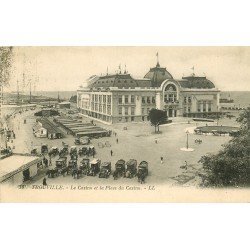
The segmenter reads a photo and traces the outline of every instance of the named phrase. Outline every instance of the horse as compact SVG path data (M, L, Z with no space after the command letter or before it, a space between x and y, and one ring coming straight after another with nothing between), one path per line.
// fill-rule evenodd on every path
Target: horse
M146 174L142 171L139 170L137 175L138 179L138 182L142 184L145 183Z

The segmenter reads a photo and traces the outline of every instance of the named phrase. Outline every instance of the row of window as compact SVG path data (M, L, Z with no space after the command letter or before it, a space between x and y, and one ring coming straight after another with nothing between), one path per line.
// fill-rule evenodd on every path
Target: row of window
M117 80L118 83L133 83L133 80ZM109 80L111 81L107 80L105 81L97 81L97 83L106 83L104 82L109 83L114 83L114 80Z
M154 105L155 101L155 97L153 95L152 97L148 96L147 97L143 96L142 96L142 103L145 104L145 103L149 104L153 103Z
M135 96L133 95L130 96L130 101L129 99L129 95L125 95L124 98L124 103L123 100L123 96L121 95L119 95L118 102L120 104L125 103L126 104L130 103L134 104L135 102Z
M129 111L128 107L125 107L124 111L124 115L129 115ZM135 115L135 108L133 107L131 107L131 108L130 112L131 110L130 115ZM119 115L123 115L123 111L122 107L119 107Z
M104 104L91 103L91 108L93 111L97 111L101 113L107 113L109 116L111 113L111 106L109 105L107 106Z
M177 101L177 94L165 94L164 97L164 101L165 103L172 102L170 103L175 102Z
M184 97L184 103L191 103L192 101L191 97L190 96L188 97Z
M198 103L197 110L199 112L210 112L211 110L212 103L210 102L203 101L202 103L200 102Z
M99 95L96 94L92 95L92 101L93 101L101 103L107 103L105 102L110 103L111 103L111 96L109 95Z

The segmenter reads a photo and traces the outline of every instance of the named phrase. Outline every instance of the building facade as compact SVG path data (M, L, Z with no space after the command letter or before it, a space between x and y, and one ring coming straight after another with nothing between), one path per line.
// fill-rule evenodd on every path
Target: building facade
M171 119L178 116L191 117L208 117L219 113L219 98L220 92L211 81L204 77L198 77L193 74L180 80L174 79L170 73L157 62L156 67L151 68L147 74L141 79L135 79L127 72L103 76L92 76L86 83L86 87L80 88L77 92L77 106L81 114L109 123L126 122L138 122L148 120L148 114L151 108L155 108L165 110L167 114Z

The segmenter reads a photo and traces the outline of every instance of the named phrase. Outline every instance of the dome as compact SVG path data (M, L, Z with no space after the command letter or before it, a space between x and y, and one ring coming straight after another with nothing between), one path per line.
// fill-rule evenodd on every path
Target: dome
M205 77L200 77L193 75L192 76L184 77L182 77L182 80L178 81L180 84L182 88L187 88L192 89L190 88L197 89L210 89L215 88L215 85L209 80Z
M169 79L173 79L172 75L165 69L167 68L160 67L159 63L157 63L156 67L152 68L150 68L150 71L143 77L151 80L152 87L160 87L161 83L165 80Z

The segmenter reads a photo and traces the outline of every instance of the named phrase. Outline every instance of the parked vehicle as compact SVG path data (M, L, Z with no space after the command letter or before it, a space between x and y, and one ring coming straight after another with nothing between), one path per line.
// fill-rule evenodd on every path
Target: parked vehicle
M48 153L48 145L47 144L43 144L41 147L41 153L43 154Z
M70 155L75 154L73 155L77 155L77 147L75 146L71 146L70 151Z
M71 170L73 168L77 168L77 160L73 159L70 159L68 163L68 166Z
M115 170L113 174L113 176L115 180L119 178L120 177L124 177L125 175L125 161L122 159L121 159L117 161L115 165Z
M138 180L140 183L144 183L145 181L145 179L148 175L148 163L146 161L142 161L139 165L138 168L138 172L137 174Z
M88 169L89 171L90 165L90 160L87 158L83 158L81 162L80 163L79 170L80 168L83 172L83 174L87 174Z
M88 172L87 170L87 175L90 176L95 176L99 173L100 169L101 161L100 159L94 159L90 162L90 166Z
M75 144L78 145L86 145L90 143L90 141L89 137L85 136L83 137L79 137L75 138Z
M59 169L64 168L65 168L67 164L67 157L61 157L57 160L56 161L56 168L61 168Z
M134 159L130 159L126 164L126 170L125 177L128 178L132 178L136 176L137 174L137 161Z
M101 170L100 168L99 178L108 178L110 176L111 172L111 162L105 162L101 164Z
M55 155L59 154L59 149L56 147L52 147L49 152L49 155L53 156L57 156Z

